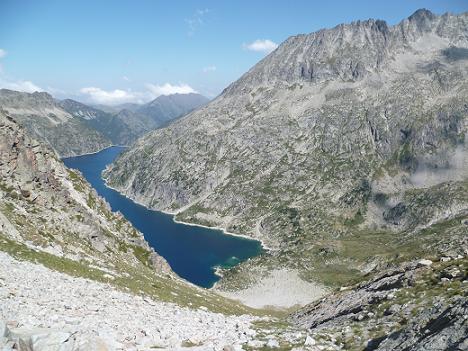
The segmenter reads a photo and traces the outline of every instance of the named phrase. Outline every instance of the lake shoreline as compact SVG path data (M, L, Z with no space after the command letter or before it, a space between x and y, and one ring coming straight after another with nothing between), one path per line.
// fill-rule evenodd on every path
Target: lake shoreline
M61 159L63 163L64 158L65 159L77 157L86 156L97 154L101 152L110 148L115 147L128 148L128 146L126 145L118 145L112 144L96 151L92 152L69 156L64 157L60 156L60 160Z
M181 212L175 211L170 211L150 208L144 204L135 199L130 198L124 193L120 190L109 185L106 178L102 177L104 182L105 186L117 192L121 195L133 202L149 210L163 213L172 216L172 220L176 223L209 229L222 231L224 235L228 235L232 236L239 237L249 240L261 242L260 243L262 247L265 251L269 251L272 249L267 246L263 240L251 237L247 235L228 232L225 228L216 226L209 226L196 223L182 221L175 218L176 215Z
M150 208L144 204L131 198L108 184L105 173L118 155L125 150L125 146L118 146L114 145L86 155L74 156L62 159L67 166L81 172L86 179L115 212L119 212L139 230L153 249L166 259L176 274L182 279L203 289L214 289L222 276L222 271L227 271L242 262L263 254L269 250L264 243L247 235L231 233L221 228L180 221L175 218L177 214Z

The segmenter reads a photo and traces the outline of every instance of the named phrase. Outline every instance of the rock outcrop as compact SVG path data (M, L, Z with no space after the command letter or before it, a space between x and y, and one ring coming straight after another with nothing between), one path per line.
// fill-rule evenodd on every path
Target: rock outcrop
M85 180L75 171L67 169L52 150L29 136L17 122L4 111L0 111L0 226L2 239L12 241L16 244L22 243L35 249L56 254L77 261L84 260L95 265L110 269L119 261L136 266L142 265L150 267L154 262L159 262L157 255L148 245L141 234L133 228L129 222L119 214L113 213L107 203L102 200ZM165 271L170 271L166 263ZM8 245L5 240L2 245Z
M432 265L413 263L407 264L379 273L370 280L351 287L342 288L341 290L305 307L292 315L290 319L293 323L309 329L309 334L314 340L327 339L338 348L351 349L380 350L465 350L468 346L468 323L466 316L468 309L468 259L461 256L455 259L443 258Z

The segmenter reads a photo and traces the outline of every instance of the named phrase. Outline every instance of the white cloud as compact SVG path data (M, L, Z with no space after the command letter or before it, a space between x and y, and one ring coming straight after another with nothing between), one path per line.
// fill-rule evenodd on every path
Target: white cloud
M138 103L142 102L142 98L141 94L126 90L117 89L109 91L104 90L100 88L94 87L87 87L80 89L80 93L87 95L89 99L93 102L101 104L111 105L115 105L125 103L134 102Z
M80 89L80 93L86 96L87 100L93 103L108 105L116 105L124 103L145 103L152 100L161 95L169 95L178 93L180 94L197 93L193 88L186 84L174 85L167 83L160 85L148 84L146 84L147 91L135 91L118 89L112 90L106 90L96 87L87 87Z
M44 91L44 90L32 82L27 80L13 80L3 76L3 67L0 63L0 88L31 93L38 91ZM0 49L0 59L5 57L7 55L7 51L3 49Z
M41 88L30 81L20 80L15 81L7 80L5 79L0 77L0 88L8 89L13 90L31 93L38 91L43 91L45 90Z
M162 95L180 94L197 93L193 88L188 85L183 83L179 85L173 85L169 83L167 83L163 85L159 85L147 84L146 86L151 93L153 94L154 98L159 96Z
M217 67L213 65L205 67L201 70L205 73L212 72L217 70Z
M129 82L131 80L126 76L125 75L121 78L124 80Z
M243 48L246 50L258 52L269 53L276 49L279 45L268 39L263 40L259 39L258 39L253 42L248 44L243 44Z
M185 20L185 21L188 25L189 29L187 34L190 36L194 35L198 28L204 24L204 16L211 11L208 9L197 9L191 18Z

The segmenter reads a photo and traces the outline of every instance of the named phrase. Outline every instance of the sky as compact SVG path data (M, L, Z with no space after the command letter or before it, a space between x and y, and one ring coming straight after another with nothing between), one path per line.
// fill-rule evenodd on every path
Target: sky
M37 90L46 91L58 98L71 98L88 103L114 105L127 102L144 103L162 94L198 92L212 99L291 35L306 33L360 19L380 18L394 25L420 8L426 8L437 14L447 12L458 13L468 11L468 0L401 0L387 1L365 0L344 1L332 0L323 1L289 0L187 1L129 0L75 0L0 0L0 87L31 92Z

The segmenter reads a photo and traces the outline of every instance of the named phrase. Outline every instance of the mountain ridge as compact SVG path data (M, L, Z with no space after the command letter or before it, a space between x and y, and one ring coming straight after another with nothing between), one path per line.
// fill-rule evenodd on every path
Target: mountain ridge
M140 105L134 104L125 104L111 112L106 112L94 107L69 99L65 99L60 102L61 106L75 117L87 119L89 125L104 135L117 145L128 145L132 143L139 137L147 132L160 127L180 117L204 104L208 99L201 95L192 93L188 94L180 94L162 95L145 104ZM91 118L85 118L88 114Z
M45 92L25 93L4 89L0 89L0 107L16 118L29 132L37 138L46 142L62 156L71 156L89 153L97 151L111 145L111 141L93 128L88 125L84 119L78 118L74 118L68 111L64 110L60 103L54 99L51 95Z

